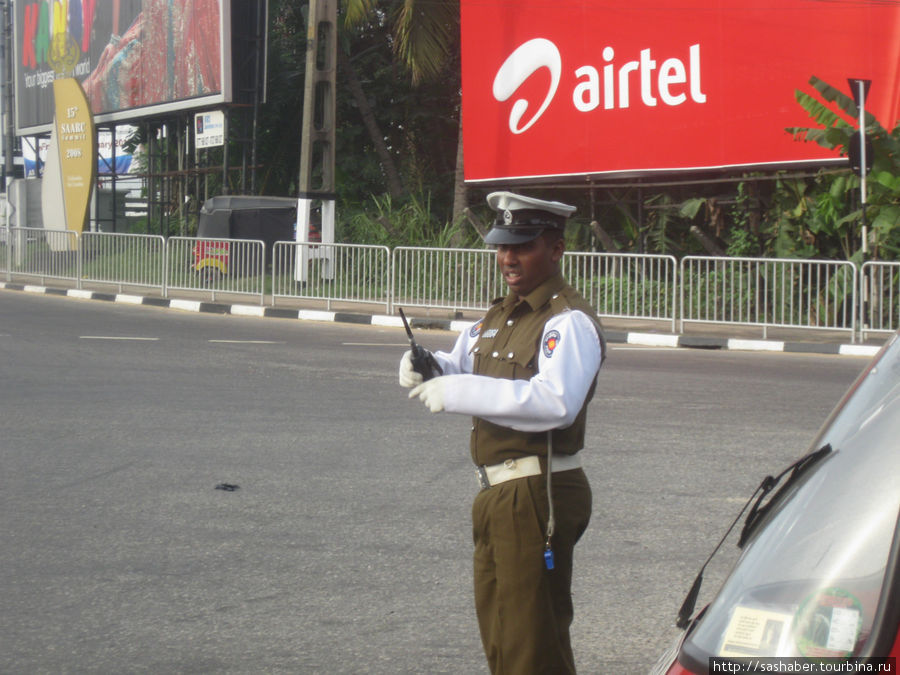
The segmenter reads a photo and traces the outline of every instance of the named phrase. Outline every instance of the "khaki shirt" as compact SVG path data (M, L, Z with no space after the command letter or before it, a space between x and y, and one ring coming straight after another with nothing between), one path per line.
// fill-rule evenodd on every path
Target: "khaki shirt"
M544 283L520 301L514 293L495 301L482 321L476 342L471 350L474 374L497 378L529 380L537 374L540 351L551 354L559 335L550 330L545 336L545 325L549 319L569 310L579 310L593 321L602 348L599 320L592 308L559 274ZM489 465L529 455L547 456L547 432L522 431L499 425L475 416L470 443L472 458L477 465ZM553 453L572 455L583 448L587 405L593 396L595 385L593 381L574 421L570 426L553 430ZM593 380L596 373L586 373Z

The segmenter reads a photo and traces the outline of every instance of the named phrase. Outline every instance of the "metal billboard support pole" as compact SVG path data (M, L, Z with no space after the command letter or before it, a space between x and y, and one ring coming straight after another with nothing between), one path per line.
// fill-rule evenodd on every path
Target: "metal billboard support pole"
M326 244L334 243L335 189L335 126L337 39L337 0L310 0L308 21L303 115L302 123L297 224L295 240L307 244L314 201L321 201L321 243ZM323 278L333 278L333 250L329 247L321 247L314 253L304 246L296 262L295 280L306 283L308 260L312 253L324 259Z
M850 81L854 98L859 108L860 180L862 215L862 244L863 260L867 257L868 250L867 223L866 207L867 203L867 186L866 182L867 170L865 113L865 101L871 80L851 79Z
M10 0L0 0L0 36L3 40L0 44L0 93L0 102L2 106L0 113L3 153L3 177L2 192L6 192L9 184L14 177L15 123L13 113L14 107L13 100L14 96L13 71L12 7Z
M865 263L868 255L867 198L867 160L865 110L865 101L872 80L855 79L847 78L852 94L859 111L859 150L861 205L861 242L862 262ZM864 332L868 327L870 290L867 278L863 274L862 287L862 318L861 323Z

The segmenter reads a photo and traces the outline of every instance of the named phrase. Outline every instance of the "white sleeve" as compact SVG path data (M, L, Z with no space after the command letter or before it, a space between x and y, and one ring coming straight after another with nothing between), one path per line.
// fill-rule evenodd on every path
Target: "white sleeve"
M473 369L473 359L471 351L479 335L476 329L480 327L481 319L466 327L459 335L454 346L450 352L437 351L432 354L443 370L443 375L471 373Z
M570 426L574 421L598 372L602 361L601 346L594 323L582 311L570 310L552 317L544 326L538 364L538 373L529 380L511 380L471 374L471 360L468 371L453 371L465 373L448 379L444 392L445 411L468 414L521 431L539 431Z

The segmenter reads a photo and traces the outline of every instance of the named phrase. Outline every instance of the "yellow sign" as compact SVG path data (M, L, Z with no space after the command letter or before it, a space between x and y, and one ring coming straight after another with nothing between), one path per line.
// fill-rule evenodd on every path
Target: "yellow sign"
M44 183L42 187L45 227L52 229L65 229L80 233L86 220L97 169L97 144L92 112L79 82L73 78L54 79L55 116L44 174ZM61 196L62 213L52 207L48 202ZM56 210L56 216L48 219L47 206L52 214ZM58 220L61 215L63 222L50 223L49 219Z

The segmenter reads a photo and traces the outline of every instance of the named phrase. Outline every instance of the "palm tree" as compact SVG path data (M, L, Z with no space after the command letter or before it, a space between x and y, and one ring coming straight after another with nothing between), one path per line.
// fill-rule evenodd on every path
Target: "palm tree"
M387 3L388 7L383 10L377 0L343 0L344 20L346 26L351 27L363 22L378 14L393 23L394 51L399 62L409 70L413 84L438 77L442 74L458 43L459 9L458 0L403 0Z
M393 46L395 57L408 71L414 86L440 77L453 60L454 52L458 49L459 35L459 0L401 0L389 3L372 0L343 0L344 26L351 27L372 19L390 22L393 28ZM457 108L460 118L454 187L453 216L454 222L459 218L466 205L466 196L462 170L462 136L461 111ZM388 162L384 170L390 177L392 161L388 156L382 160ZM373 129L367 124L371 134ZM349 59L343 63L349 65Z

